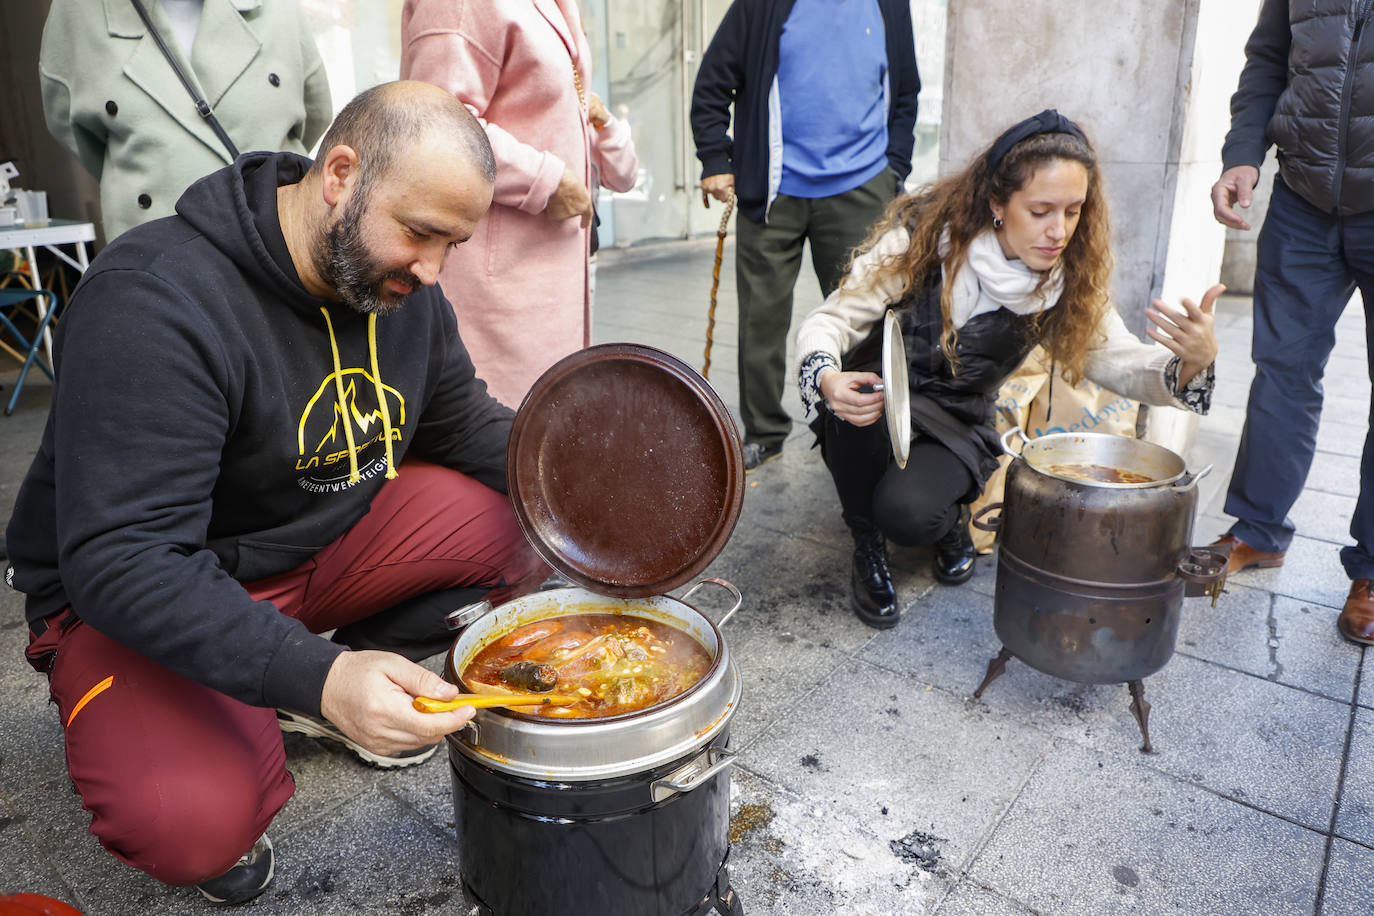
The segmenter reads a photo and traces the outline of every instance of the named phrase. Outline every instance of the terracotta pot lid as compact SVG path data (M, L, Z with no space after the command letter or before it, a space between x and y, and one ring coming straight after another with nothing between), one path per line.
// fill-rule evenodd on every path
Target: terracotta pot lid
M736 424L712 386L686 363L661 350L637 344L615 343L589 347L562 359L537 380L516 414L507 455L508 486L515 513L525 535L543 559L570 580L598 593L620 597L641 597L665 593L692 580L716 557L731 535L742 507L744 486L742 445Z

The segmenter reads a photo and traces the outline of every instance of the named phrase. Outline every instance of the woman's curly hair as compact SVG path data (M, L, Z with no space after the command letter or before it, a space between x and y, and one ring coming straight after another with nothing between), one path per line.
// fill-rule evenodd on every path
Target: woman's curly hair
M1079 162L1088 173L1087 191L1075 232L1059 259L1065 283L1058 305L1038 314L1033 331L1072 382L1081 378L1083 364L1109 303L1111 264L1109 217L1096 153L1086 141L1065 133L1036 134L1010 148L993 175L988 173L988 146L962 171L896 199L857 252L870 251L882 236L899 227L908 230L909 246L901 254L883 259L869 279L874 289L881 280L895 275L901 278L901 299L920 289L932 272L943 266L949 281L966 265L971 240L992 226L991 202L1005 205L1013 193L1023 188L1039 167L1056 160ZM940 345L955 372L959 369L957 354L958 330L951 324L951 282L944 282L941 294L943 329ZM941 255L941 241L948 230L947 250Z

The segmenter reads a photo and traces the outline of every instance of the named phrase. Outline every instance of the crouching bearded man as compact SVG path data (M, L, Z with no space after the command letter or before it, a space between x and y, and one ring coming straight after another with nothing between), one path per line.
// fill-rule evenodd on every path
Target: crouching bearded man
M250 153L190 186L170 216L127 231L96 258L66 307L55 341L60 374L41 445L23 484L7 534L11 585L26 594L30 663L47 676L65 735L68 768L99 841L117 858L169 885L196 885L212 903L239 904L263 892L273 873L268 826L295 789L285 763L282 730L335 740L373 766L418 764L473 715L470 707L432 715L411 708L415 695L452 698L458 690L415 662L445 648L444 612L483 596L499 602L531 590L549 572L525 543L507 499L504 458L512 417L476 376L437 276L449 249L467 240L493 199L494 160L483 130L462 104L434 86L401 82L375 87L351 101L328 130L315 162L291 153Z

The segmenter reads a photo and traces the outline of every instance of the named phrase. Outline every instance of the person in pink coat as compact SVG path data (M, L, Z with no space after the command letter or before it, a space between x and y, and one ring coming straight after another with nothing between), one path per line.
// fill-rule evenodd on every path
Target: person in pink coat
M612 117L589 91L591 57L575 0L406 0L402 15L402 78L434 83L464 102L485 125L498 165L493 204L471 239L451 252L439 280L457 313L460 332L478 370L497 399L516 408L539 375L563 356L590 344L591 308L588 281L589 240L593 227L593 167L605 187L625 192L634 185L637 162L628 124Z

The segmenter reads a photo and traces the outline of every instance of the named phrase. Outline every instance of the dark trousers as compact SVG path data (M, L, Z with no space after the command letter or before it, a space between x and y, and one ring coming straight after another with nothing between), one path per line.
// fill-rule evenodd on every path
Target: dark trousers
M48 672L50 691L63 725L69 774L92 818L89 829L114 856L165 883L188 886L222 874L262 834L294 790L274 709L249 706L173 672L62 612L47 619L50 626L28 646L30 663ZM313 633L348 627L423 593L452 588L487 589L493 603L534 588L548 571L522 536L507 497L455 471L408 459L354 527L296 570L244 586L252 596L303 622ZM436 607L425 637L444 630L441 607Z
M791 432L791 419L781 404L786 374L786 347L793 307L793 289L800 270L804 242L810 241L813 265L823 296L828 296L843 279L852 250L861 243L896 194L896 174L886 168L870 181L848 192L824 198L801 198L778 195L769 209L766 223L756 222L740 214L736 229L736 281L739 307L738 360L740 407L746 441L766 446L781 444Z
M1261 551L1287 550L1296 528L1287 514L1303 489L1312 462L1323 399L1322 375L1335 341L1335 325L1357 286L1362 292L1367 322L1367 354L1374 350L1374 213L1339 218L1313 207L1276 179L1268 212L1258 238L1252 350L1256 373L1251 387L1243 432L1224 511L1238 519L1231 532ZM1342 563L1352 579L1374 576L1374 433L1365 442L1361 466L1361 488L1350 531L1357 545L1341 550Z
M912 442L906 468L898 469L892 457L886 425L881 421L862 427L842 422L825 410L821 440L822 457L833 478L841 504L844 521L855 535L876 531L894 543L904 546L930 545L952 529L959 517L960 503L975 496L973 475L954 453L935 440L918 436Z

